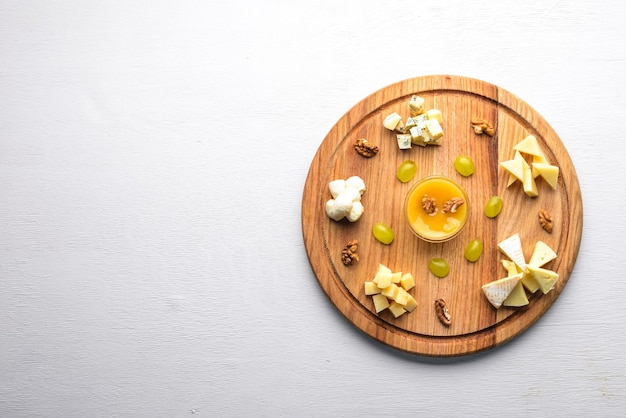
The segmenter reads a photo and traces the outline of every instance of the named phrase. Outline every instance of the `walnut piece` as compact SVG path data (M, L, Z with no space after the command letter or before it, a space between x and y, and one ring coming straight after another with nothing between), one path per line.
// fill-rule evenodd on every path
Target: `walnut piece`
M435 302L435 308L437 316L441 323L447 326L451 326L451 316L444 300L442 299L437 299Z
M361 138L356 141L354 147L357 153L365 158L369 158L373 157L377 154L379 150L378 146L371 144L367 139Z
M430 216L434 216L437 213L438 209L437 210L435 199L431 197L427 194L424 194L421 200L422 207L426 213Z
M464 200L459 197L455 197L445 202L442 209L442 213L454 213L459 209L457 208L464 204Z
M540 209L538 214L539 222L542 228L549 233L552 233L553 227L553 218L551 214L544 209Z
M482 134L484 133L492 137L495 133L495 129L491 123L486 120L479 118L471 118L471 124L476 134Z
M341 258L343 264L347 266L352 265L359 261L358 248L358 240L350 240L346 245L342 251Z

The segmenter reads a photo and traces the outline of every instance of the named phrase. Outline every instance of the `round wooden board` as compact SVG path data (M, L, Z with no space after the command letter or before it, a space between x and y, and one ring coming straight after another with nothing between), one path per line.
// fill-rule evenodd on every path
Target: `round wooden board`
M375 339L403 351L426 356L460 356L495 347L517 336L541 317L551 306L565 286L575 263L582 234L582 201L577 175L564 145L552 128L533 108L514 95L490 83L464 77L443 75L414 78L393 84L372 94L357 104L340 119L324 139L311 164L303 192L302 223L304 242L311 266L322 288L341 313L358 328ZM445 175L458 182L468 193L470 208L469 223L458 237L444 244L433 244L420 241L410 231L404 220L403 205L406 192L417 180L430 175ZM497 243L515 233L520 233L525 256L528 261L537 240L542 240L557 252L558 258L545 266L561 276L552 291L544 295L539 291L530 297L530 304L521 308L493 308L480 289L482 285L507 275L499 260L506 258L497 248ZM442 111L444 136L441 145L399 150L393 133L382 127L383 117L395 111L405 119L409 116L407 105L413 93L425 98L426 109L438 109ZM513 159L514 145L530 134L536 136L549 162L560 167L558 186L555 191L541 178L537 179L538 197L527 197L519 181L507 188L508 173L499 167L499 162ZM363 283L373 278L380 262L395 271L411 272L416 279L416 287L410 291L419 304L414 311L396 318L387 310L376 315L371 297L364 294ZM356 174L365 181L367 188L361 199L366 211L356 223L332 221L325 214L325 202L331 198L327 183L336 179L345 179ZM371 230L376 221L391 225L396 235L391 245L383 245L374 239ZM358 240L360 261L352 266L343 266L340 253L347 241ZM467 178L460 176L452 165L457 155L471 156L476 166L475 174ZM406 184L396 179L396 168L406 159L416 161L418 168L417 175ZM476 237L484 242L484 252L476 264L466 261L463 254L465 245ZM470 125L471 117L480 117L493 122L497 129L494 137L475 134ZM429 273L428 262L437 256L446 259L452 269L447 277L440 279ZM368 159L357 154L352 146L358 138L365 138L381 149L376 156ZM498 218L490 219L483 214L484 203L493 195L500 195L505 203ZM447 301L452 317L452 325L446 328L436 317L434 301L440 297ZM547 209L554 217L554 232L548 233L540 227L537 214L541 208Z

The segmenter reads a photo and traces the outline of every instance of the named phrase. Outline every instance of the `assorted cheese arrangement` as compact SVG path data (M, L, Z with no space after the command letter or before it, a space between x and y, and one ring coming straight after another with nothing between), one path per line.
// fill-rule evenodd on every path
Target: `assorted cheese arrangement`
M379 264L377 271L373 279L364 283L364 287L365 295L372 296L375 311L378 313L387 309L397 318L407 312L411 312L418 306L415 298L407 292L415 287L415 280L411 273L395 272L383 264Z
M397 111L386 116L383 121L383 126L387 129L396 133L396 137L398 148L403 150L410 149L412 145L416 145L424 147L428 145L440 145L444 133L441 125L443 118L441 111L437 109L425 109L425 100L421 97L417 95L413 95L408 104L408 108L410 115L405 122Z
M500 261L507 272L507 276L501 279L490 282L482 286L482 290L490 303L496 308L503 306L512 307L519 307L528 305L529 301L526 292L535 293L540 289L546 295L554 286L559 277L558 273L544 268L545 264L557 258L557 254L544 241L537 241L534 248L528 264L524 256L520 236L516 233L497 244L498 249L510 259Z
M507 276L482 285L482 291L491 305L497 309L501 307L521 307L529 304L527 292L533 294L540 290L545 294L553 289L559 274L543 267L558 256L545 242L537 241L529 261L524 256L520 235L516 233L497 244L497 248L509 258L500 261L507 272ZM410 149L412 145L441 145L443 115L438 109L426 109L424 99L414 94L408 104L409 117L404 121L398 112L389 113L383 120L383 126L396 134L398 148L402 150ZM537 178L542 177L553 189L557 188L559 168L549 163L535 136L529 135L513 147L514 155L513 160L503 161L498 164L509 173L507 188L518 181L522 183L524 192L531 197L538 197ZM364 294L371 297L376 314L388 309L395 318L416 309L418 303L408 291L417 286L411 273L394 272L383 264L379 264L373 280L364 282ZM332 198L326 202L326 215L336 221L346 219L355 223L365 211L360 199L366 189L364 181L358 175L345 179L332 180L328 185ZM380 243L389 244L394 241L394 233L386 224L376 223L371 232ZM412 160L405 160L398 168L396 175L401 182L409 182L418 168ZM467 157L458 157L453 164L458 173L465 177L470 177L474 170L473 162ZM485 207L485 213L488 218L496 218L502 207L502 197L493 195ZM474 240L481 246L469 256L467 247L464 255L468 261L475 262L482 252L482 241ZM470 168L466 162L461 168L460 158L466 158L471 164ZM447 316L444 325L449 325Z
M508 187L518 181L522 183L524 192L529 196L534 197L538 196L538 191L535 179L540 176L550 185L552 189L556 189L558 181L559 167L554 165L549 164L545 155L542 151L535 136L529 135L514 146L514 159L501 162L500 166L506 170L509 174ZM532 159L531 163L527 162L525 155Z

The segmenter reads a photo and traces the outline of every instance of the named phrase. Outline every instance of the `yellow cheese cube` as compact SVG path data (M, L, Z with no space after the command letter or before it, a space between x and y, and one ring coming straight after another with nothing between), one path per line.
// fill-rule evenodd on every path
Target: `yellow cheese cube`
M382 289L379 288L376 283L369 281L364 282L364 287L365 295L373 295L381 293Z
M376 294L372 296L372 298L376 313L378 313L385 309L389 307L389 302L387 298L381 294Z
M417 303L413 296L412 297L409 293L407 303L404 305L404 309L408 311L408 312L412 312L417 306Z
M411 273L405 273L400 280L400 285L403 289L407 291L411 289L415 286L415 282L414 278Z
M403 306L405 306L408 302L410 294L402 288L401 287L397 287L395 294L393 299L399 304Z
M389 305L388 309L389 309L396 319L397 318L407 312L402 305L401 305L394 301L392 301Z
M392 283L390 285L382 289L382 290L381 294L391 299L394 299L396 293L396 289L398 289L398 286Z
M401 273L403 272L395 272L393 273L392 274L392 283L396 284L400 283L401 278L403 274Z

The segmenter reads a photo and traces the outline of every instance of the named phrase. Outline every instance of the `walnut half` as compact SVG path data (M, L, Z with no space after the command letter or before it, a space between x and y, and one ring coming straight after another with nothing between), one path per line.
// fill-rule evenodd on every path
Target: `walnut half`
M352 265L359 261L358 248L358 240L350 240L346 245L342 251L341 258L343 264L347 266Z
M451 316L447 307L445 300L441 299L437 299L435 302L435 308L437 316L441 323L447 326L451 326Z
M361 138L356 141L354 147L357 153L362 156L366 158L370 158L375 156L379 151L379 147L370 143L367 139Z
M540 209L538 214L539 222L541 226L546 232L551 233L552 233L553 227L553 218L551 214L544 209Z
M427 194L424 194L421 200L422 207L425 212L430 216L434 216L437 213L438 209L437 210L435 199L431 197Z
M457 208L464 204L464 200L459 197L455 197L445 202L442 209L442 213L454 213L459 209Z
M483 119L475 117L471 119L471 124L476 134L482 134L484 133L492 137L495 133L495 129L491 123Z

